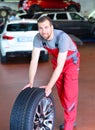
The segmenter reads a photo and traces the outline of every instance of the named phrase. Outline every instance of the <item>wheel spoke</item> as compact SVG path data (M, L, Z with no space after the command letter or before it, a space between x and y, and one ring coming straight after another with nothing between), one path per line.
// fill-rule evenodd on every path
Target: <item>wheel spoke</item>
M34 119L34 126L36 129L37 130L39 128L41 130L51 130L53 125L54 115L53 105L51 99L49 98L44 97L39 103L36 109L36 111Z

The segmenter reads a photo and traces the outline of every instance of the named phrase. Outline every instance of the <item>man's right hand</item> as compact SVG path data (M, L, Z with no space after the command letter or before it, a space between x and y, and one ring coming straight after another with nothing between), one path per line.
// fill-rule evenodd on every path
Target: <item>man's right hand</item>
M29 87L32 88L32 86L29 82L29 84L25 85L22 90L23 90Z

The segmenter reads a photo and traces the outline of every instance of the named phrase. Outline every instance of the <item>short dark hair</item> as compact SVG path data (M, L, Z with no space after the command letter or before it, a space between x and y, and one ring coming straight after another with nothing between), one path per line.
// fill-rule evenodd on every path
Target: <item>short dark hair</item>
M50 25L53 25L51 18L47 16L43 16L39 18L37 22L40 23L41 22L45 22L43 21L48 20L50 23Z

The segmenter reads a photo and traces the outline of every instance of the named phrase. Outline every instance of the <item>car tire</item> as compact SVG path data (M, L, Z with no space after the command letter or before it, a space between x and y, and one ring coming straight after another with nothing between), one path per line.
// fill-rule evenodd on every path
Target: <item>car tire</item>
M31 13L32 11L32 13L40 11L41 11L45 10L39 6L40 5L34 4L31 6L30 7L28 11L28 13Z
M43 62L47 62L49 59L49 54L44 54L46 53L42 51L40 55L40 59L39 60Z
M55 108L53 95L51 94L47 97L45 97L45 94L44 89L40 88L36 88L34 86L31 90L31 88L27 88L20 92L20 93L17 97L15 102L14 103L11 114L10 119L10 130L41 130L39 129L46 130L52 130L54 129L55 115Z
M88 20L91 24L95 24L95 19L92 17L91 16Z
M6 56L2 56L2 54L0 55L1 57L1 63L3 64L7 62L7 57Z
M67 10L73 12L79 12L76 6L72 5L70 6L69 6Z
M7 18L9 13L8 12L7 10L3 9L1 9L0 12L0 16L4 18Z

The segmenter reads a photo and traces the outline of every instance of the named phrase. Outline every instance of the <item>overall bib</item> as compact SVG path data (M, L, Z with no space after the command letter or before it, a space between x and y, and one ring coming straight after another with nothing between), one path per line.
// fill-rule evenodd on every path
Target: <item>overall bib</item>
M56 85L58 93L61 103L64 108L64 124L65 122L64 130L73 130L73 125L76 119L77 110L78 94L78 82L79 66L79 57L80 55L78 51L76 52L72 51L68 51L67 59L65 63L64 67L56 83ZM53 69L55 69L57 65L57 59L58 53L59 51L57 47L57 49L53 49L47 48L45 45L44 48L48 50L49 54L52 54L53 55L53 59L51 60L53 67Z

